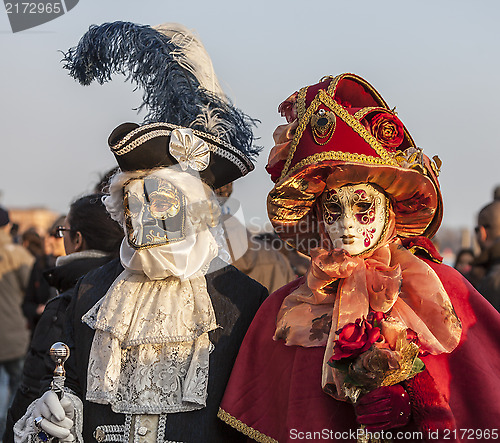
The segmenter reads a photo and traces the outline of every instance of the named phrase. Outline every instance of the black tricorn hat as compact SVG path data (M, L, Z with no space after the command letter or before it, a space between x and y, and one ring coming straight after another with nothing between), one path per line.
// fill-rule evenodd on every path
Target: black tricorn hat
M133 123L123 123L113 130L107 141L122 171L148 170L160 167L167 167L178 164L184 170L198 173L201 179L214 189L218 188L243 176L254 169L252 162L238 149L210 134L197 130L167 123L155 123L140 125Z

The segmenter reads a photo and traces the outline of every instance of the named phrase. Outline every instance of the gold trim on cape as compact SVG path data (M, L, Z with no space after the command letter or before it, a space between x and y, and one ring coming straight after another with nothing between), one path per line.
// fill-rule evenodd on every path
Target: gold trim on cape
M442 260L440 260L434 257L430 254L428 250L421 246L415 245L414 245L407 249L414 255L418 255L416 254L420 251L423 251L425 254L427 259L428 259L433 262L440 264L442 263Z
M220 407L217 415L219 419L220 419L233 428L252 439L258 442L263 443L279 443L278 441L266 435L261 433L253 428L248 426L225 411Z

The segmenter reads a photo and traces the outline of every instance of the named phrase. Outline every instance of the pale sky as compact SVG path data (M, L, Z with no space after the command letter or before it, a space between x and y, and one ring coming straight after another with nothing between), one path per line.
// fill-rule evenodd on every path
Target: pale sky
M429 157L438 155L443 162L440 179L445 208L443 226L472 228L479 209L491 200L494 187L500 183L498 138L500 91L499 75L500 5L499 1L427 0L300 1L288 0L221 1L117 0L80 0L77 6L63 16L33 29L13 34L4 8L0 6L1 68L0 73L1 121L0 203L8 207L44 207L64 213L72 200L90 191L101 175L116 164L107 146L107 137L116 126L127 121L142 122L143 117L132 110L141 102L141 93L119 76L106 85L79 86L61 67L61 52L77 44L90 25L119 20L154 25L166 22L178 22L197 32L212 58L215 70L224 89L238 107L261 122L254 133L264 148L254 172L236 183L234 197L241 200L247 223L261 226L268 221L264 202L272 184L264 169L271 146L273 129L284 121L276 111L279 103L301 87L315 83L323 76L352 72L364 77L378 90L391 107L396 106L399 116L417 143Z

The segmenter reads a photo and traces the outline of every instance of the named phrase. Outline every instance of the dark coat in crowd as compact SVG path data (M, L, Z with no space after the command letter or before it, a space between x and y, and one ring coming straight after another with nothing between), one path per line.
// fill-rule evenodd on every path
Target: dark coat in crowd
M6 431L3 439L3 443L13 443L13 436L12 429L15 422L24 415L28 406L40 395L43 379L51 378L55 365L48 353L51 346L62 339L65 319L64 315L74 293L74 288L79 278L90 271L103 265L110 261L112 257L106 256L104 257L90 257L73 260L64 265L47 270L44 274L50 285L57 289L60 294L48 302L44 311L35 329L31 343L25 360L21 382L8 413Z
M476 289L500 312L500 238L487 250L482 252L476 260L476 266L481 266L484 270L485 275L480 279Z
M57 296L57 289L49 284L44 275L45 271L54 267L57 258L53 255L42 255L36 259L31 272L30 278L23 302L22 307L24 315L28 320L30 328L33 332L41 316L37 311L38 305L44 305L51 299Z

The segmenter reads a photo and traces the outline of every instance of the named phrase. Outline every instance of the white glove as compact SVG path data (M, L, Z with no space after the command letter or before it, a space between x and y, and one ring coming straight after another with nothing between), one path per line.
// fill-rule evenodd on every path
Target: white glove
M37 424L41 429L51 436L58 438L60 443L72 442L75 440L73 434L69 431L73 428L74 406L70 399L64 396L60 400L55 392L51 391L46 391L36 402L33 412L33 417L40 417L44 418Z

